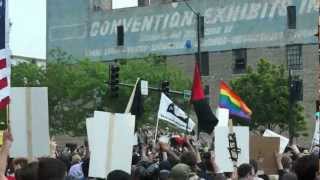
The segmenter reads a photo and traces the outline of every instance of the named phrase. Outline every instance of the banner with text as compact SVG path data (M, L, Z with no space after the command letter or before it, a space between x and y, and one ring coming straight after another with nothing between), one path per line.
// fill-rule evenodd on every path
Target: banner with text
M48 27L47 52L50 53L51 49L59 48L77 57L88 57L97 60L109 60L123 58L143 57L149 54L169 55L190 54L197 51L196 30L196 15L188 8L184 2L179 2L146 7L109 10L99 6L101 0L47 0L47 21ZM237 0L219 0L215 1L209 0L192 0L188 1L193 8L205 17L205 37L202 41L202 51L217 51L246 48L282 46L288 44L303 44L316 43L317 21L318 13L317 0ZM287 6L295 6L296 12L296 29L287 29ZM123 26L124 36L124 46L117 46L117 26Z

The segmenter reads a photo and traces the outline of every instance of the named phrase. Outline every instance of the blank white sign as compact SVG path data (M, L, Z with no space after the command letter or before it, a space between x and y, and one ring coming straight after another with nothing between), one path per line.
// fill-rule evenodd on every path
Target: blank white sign
M48 156L50 155L49 136L48 96L46 87L21 87L17 88L11 88L10 118L10 124L12 133L14 140L10 153L11 157L37 157Z
M88 118L86 124L87 122L87 133L89 142L90 154L90 159L89 176L92 177L106 178L107 174L113 170L119 169L131 173L132 148L133 144L132 137L134 136L135 116L128 114L113 114L108 112L94 111L94 118Z

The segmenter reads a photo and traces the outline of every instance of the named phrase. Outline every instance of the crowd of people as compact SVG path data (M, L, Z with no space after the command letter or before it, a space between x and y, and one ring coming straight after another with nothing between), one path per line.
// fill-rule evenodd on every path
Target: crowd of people
M115 170L106 175L106 180L212 180L266 180L270 179L289 180L320 180L319 162L319 146L309 153L305 152L301 153L299 149L296 145L288 146L284 154L275 153L274 157L277 165L278 172L276 176L272 176L263 173L263 169L259 168L257 161L253 159L248 163L240 164L235 168L234 172L222 172L219 164L216 163L214 150L220 147L213 147L211 141L196 138L193 136L170 132L168 129L159 130L157 134L157 139L155 142L155 131L150 127L146 127L138 131L138 144L133 146L132 165L131 173L125 172L121 170ZM0 151L0 180L81 180L94 179L89 177L90 152L87 143L77 147L73 146L63 147L58 146L51 157L45 157L31 160L26 158L20 158L12 159L8 158L11 145L13 141L12 137L9 131L5 131L3 137L3 144Z

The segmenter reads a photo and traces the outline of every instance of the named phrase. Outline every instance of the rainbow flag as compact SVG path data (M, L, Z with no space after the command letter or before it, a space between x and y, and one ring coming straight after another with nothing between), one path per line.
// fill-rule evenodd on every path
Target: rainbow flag
M227 85L227 84L222 81L221 80L220 84L219 107L229 109L231 115L237 116L242 118L250 120L252 112L248 107L237 94L232 91Z

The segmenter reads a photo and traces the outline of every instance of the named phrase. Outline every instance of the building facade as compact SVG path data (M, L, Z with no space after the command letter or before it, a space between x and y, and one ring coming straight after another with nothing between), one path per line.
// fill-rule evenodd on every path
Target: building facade
M255 67L258 61L262 58L276 64L283 64L289 68L302 79L303 94L302 101L305 111L305 117L308 122L311 136L314 121L315 103L317 96L318 70L319 66L318 53L318 39L313 35L317 32L318 16L318 6L315 0L267 0L263 1L251 0L187 0L188 3L174 0L138 0L139 7L111 10L96 7L102 0L48 0L47 7L48 11L47 18L48 26L47 53L52 49L59 48L76 57L87 57L95 61L109 61L147 56L149 54L158 54L167 56L169 63L177 65L191 77L193 72L195 59L194 55L197 51L197 12L203 17L203 24L199 29L204 36L201 40L202 58L200 64L206 93L211 99L211 104L214 109L218 100L218 86L221 79L228 81L235 77L240 76L248 65ZM56 9L62 9L58 14ZM75 7L79 11L74 11Z

